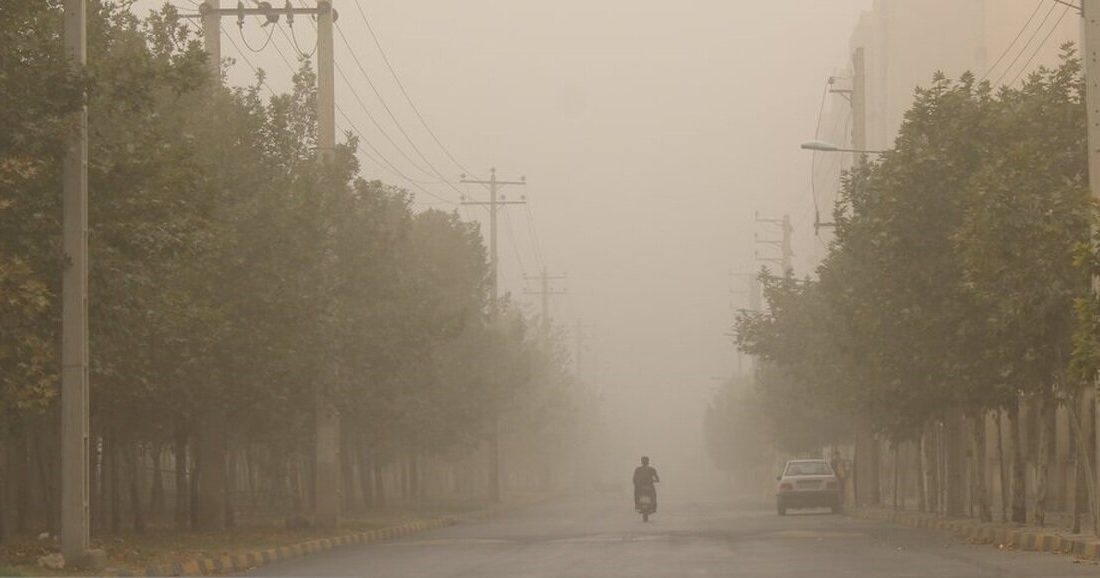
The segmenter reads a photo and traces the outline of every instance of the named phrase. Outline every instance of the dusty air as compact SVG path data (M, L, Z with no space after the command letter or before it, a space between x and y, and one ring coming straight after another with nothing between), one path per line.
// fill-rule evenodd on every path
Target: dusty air
M497 0L2 0L0 21L0 576L333 576L457 578L1100 576L1100 0L501 1Z

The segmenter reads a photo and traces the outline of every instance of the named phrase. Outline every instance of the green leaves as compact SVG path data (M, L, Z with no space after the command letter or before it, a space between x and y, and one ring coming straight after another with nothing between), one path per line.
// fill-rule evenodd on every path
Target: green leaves
M738 320L740 347L769 361L802 386L779 395L812 400L841 414L871 418L876 429L896 441L916 436L922 424L951 407L982 409L1001 406L1021 394L1049 397L1070 363L1075 327L1095 315L1089 300L1088 276L1075 253L1090 238L1081 65L1069 48L1059 69L1037 71L1020 89L1003 89L994 95L988 86L975 84L972 74L953 82L938 74L929 88L919 89L892 151L876 162L858 164L846 177L836 211L837 235L814 280L798 286L772 282L766 291L770 312ZM1079 331L1075 356L1081 361L1097 339Z

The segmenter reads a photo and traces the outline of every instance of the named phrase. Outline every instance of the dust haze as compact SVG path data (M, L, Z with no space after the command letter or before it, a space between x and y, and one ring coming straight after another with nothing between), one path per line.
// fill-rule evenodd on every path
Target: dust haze
M501 178L528 177L527 196L539 238L541 256L550 273L569 275L554 286L569 293L552 299L552 315L571 347L577 320L584 326L582 373L598 386L604 400L603 478L625 480L640 454L649 454L667 478L666 487L699 482L713 473L702 442L701 417L715 387L739 368L729 333L734 309L748 306L736 274L758 271L752 235L774 236L775 231L754 223L754 213L770 218L790 213L795 227L795 273L805 275L821 245L812 235L813 207L809 192L810 159L797 145L814 134L823 82L848 60L850 29L870 0L798 0L790 2L696 1L677 3L566 0L556 3L430 0L416 3L382 0L364 4L397 72L438 136L474 172L496 167ZM539 272L523 208L508 208L514 238L501 231L501 288L536 313L539 300L523 293L540 287L523 278ZM384 65L352 10L335 3L363 65L381 76ZM278 91L289 87L289 72L271 51L245 56L267 72L270 85ZM345 83L337 79L337 100L359 126L370 127ZM243 86L254 76L231 45L223 41L224 57L236 58L229 80ZM336 41L336 56L349 74L354 70L346 46ZM376 83L391 103L402 99L393 83ZM400 180L366 163L363 173L401 184ZM255 25L245 27L246 37L258 45L264 33ZM301 44L312 46L312 30L299 25ZM463 217L484 220L484 211L463 207ZM456 196L445 187L430 190ZM426 206L435 200L419 193ZM138 10L160 3L142 2Z

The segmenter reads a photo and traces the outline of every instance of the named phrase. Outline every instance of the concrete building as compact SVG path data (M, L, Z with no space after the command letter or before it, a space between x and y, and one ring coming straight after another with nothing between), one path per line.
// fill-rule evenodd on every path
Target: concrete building
M917 87L929 85L935 73L942 72L950 78L957 78L967 71L996 85L1017 84L1040 66L1058 65L1062 44L1079 41L1081 20L1074 8L1049 0L875 0L871 9L864 12L855 26L851 41L852 53L863 47L866 61L867 95L867 148L886 149L892 146ZM834 73L834 91L826 94L818 139L853 146L850 95L843 91L851 88L852 62L845 62ZM822 222L830 222L842 171L850 166L851 155L817 154L814 162L813 187ZM824 255L830 229L826 226L821 232L822 242L815 248L819 257Z

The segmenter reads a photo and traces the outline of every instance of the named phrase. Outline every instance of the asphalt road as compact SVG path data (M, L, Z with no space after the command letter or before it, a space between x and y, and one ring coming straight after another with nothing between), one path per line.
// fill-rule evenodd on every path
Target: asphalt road
M464 524L391 542L343 549L260 568L252 575L269 576L339 576L461 578L514 578L571 577L581 578L722 576L823 578L844 577L1027 577L1100 576L1100 566L1074 563L1070 556L999 550L989 545L970 545L941 532L906 528L827 514L799 513L780 518L766 504L740 505L720 499L661 497L660 512L646 525L632 511L629 496L605 495L562 500L506 514L487 522Z

